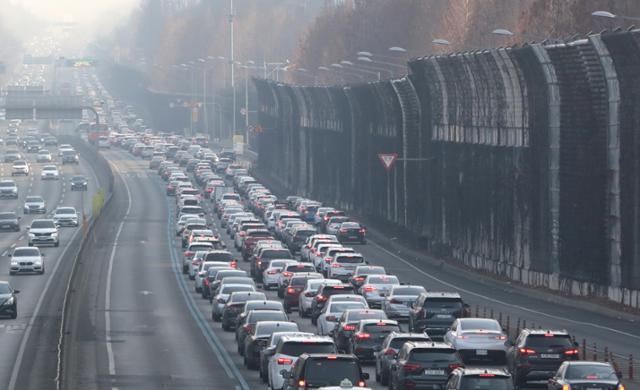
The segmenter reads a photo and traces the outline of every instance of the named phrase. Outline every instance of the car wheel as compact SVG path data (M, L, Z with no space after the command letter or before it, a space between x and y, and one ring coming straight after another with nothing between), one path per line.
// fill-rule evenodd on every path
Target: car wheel
M59 247L59 241L54 244L55 247Z
M18 307L14 307L14 310L10 317L12 319L16 319L18 315L17 308Z
M222 329L225 331L229 331L231 330L229 326L226 322L222 322Z
M29 246L33 246L33 243L29 242L28 245Z

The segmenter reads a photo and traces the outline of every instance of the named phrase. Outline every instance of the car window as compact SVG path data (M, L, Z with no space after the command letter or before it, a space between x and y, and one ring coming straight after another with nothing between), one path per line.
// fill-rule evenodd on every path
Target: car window
M363 325L363 331L367 333L374 334L384 334L389 333L393 331L400 331L400 327L395 324L380 323L376 324L369 324Z
M290 341L282 344L281 349L278 353L284 354L290 356L297 357L304 353L326 353L330 354L336 352L335 344L331 342L303 341Z
M363 319L386 319L387 317L385 313L381 311L351 311L348 316L347 321L351 322L355 322L359 321Z
M437 349L415 349L411 351L409 360L417 362L430 363L434 363L441 362L445 363L450 362L458 362L459 360L457 353L454 349Z
M272 323L266 322L268 323L258 323L256 328L255 335L269 335L276 331L297 331L299 326L295 323L289 322L284 322Z
M498 331L502 330L498 323L492 320L476 319L465 319L464 321L460 321L460 330L477 330L481 329L483 330Z
M356 384L360 379L360 371L357 361L350 359L336 359L320 358L318 359L309 359L305 365L304 380L305 378L308 387L336 386L346 379Z
M11 290L8 284L6 283L0 283L0 294L7 294L11 293Z
M251 313L250 317L247 322L250 323L256 323L259 321L286 321L287 319L286 314L283 312L258 311L257 311Z
M461 383L460 390L508 390L512 389L512 382L511 378L507 377L473 376L466 376L462 378Z
M14 251L13 254L14 257L39 256L41 254L37 248L19 248Z
M394 337L391 341L389 346L395 350L399 350L406 342L411 341L427 341L430 339L427 337Z
M369 276L368 281L368 283L373 284L399 284L399 280L396 276L384 275L380 275L378 276Z
M423 292L424 290L423 288L419 287L400 287L398 288L394 288L393 290L393 294L395 295L399 295L416 296Z
M538 348L542 349L549 348L573 348L573 343L568 335L546 335L543 334L539 335L528 335L526 343L527 346L535 349Z
M56 210L56 214L75 214L76 212L76 210L72 208L60 208Z
M231 294L232 292L245 291L255 291L255 287L251 285L234 285L232 286L225 286L221 289L220 293L223 294Z
M339 263L348 264L353 264L365 262L363 258L358 256L347 256L349 257L341 256L343 257L338 257L335 261Z
M424 305L425 310L429 312L433 311L437 311L446 310L452 312L460 311L463 309L463 305L460 299L436 298L430 298L425 300Z
M334 313L340 313L346 310L351 309L355 309L364 308L365 306L363 302L340 302L338 303L333 303L329 309L328 310L329 312Z
M31 225L31 229L54 228L55 228L55 224L53 221L47 220L35 220L37 221L33 221Z
M587 364L574 364L569 366L566 370L565 378L570 379L588 380L609 379L613 379L617 378L615 371L609 366L600 364L595 365Z

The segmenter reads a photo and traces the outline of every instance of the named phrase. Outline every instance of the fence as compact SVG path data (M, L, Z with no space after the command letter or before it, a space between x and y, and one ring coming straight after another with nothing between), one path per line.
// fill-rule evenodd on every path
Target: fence
M259 168L293 192L389 222L421 240L429 251L529 285L539 286L576 295L604 297L636 308L640 307L640 126L640 30L590 35L578 39L421 58L410 61L410 74L402 78L359 85L337 86L296 86L254 79L260 102ZM378 160L378 153L397 153L399 158L388 174Z

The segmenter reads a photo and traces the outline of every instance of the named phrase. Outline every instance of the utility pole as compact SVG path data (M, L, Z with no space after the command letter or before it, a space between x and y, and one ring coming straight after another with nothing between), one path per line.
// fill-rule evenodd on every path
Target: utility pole
M247 134L249 127L249 106L248 85L248 66L245 65L244 70L245 68L245 133L246 135ZM246 138L248 137L245 135L245 139Z
M210 136L209 131L208 116L207 101L207 69L206 64L203 69L203 109L205 128L205 133L209 136Z
M231 82L233 99L232 108L232 127L233 125L232 134L236 135L237 128L236 127L236 95L235 78L235 74L234 41L234 34L233 21L234 15L233 0L230 0L230 11L229 15L230 33L230 57L231 73Z

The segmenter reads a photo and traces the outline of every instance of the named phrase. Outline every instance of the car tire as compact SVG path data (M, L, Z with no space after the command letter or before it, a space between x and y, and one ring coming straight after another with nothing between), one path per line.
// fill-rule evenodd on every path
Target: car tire
M380 379L379 381L381 385L388 385L389 381L388 374L385 374L384 372L379 375Z
M244 357L245 356L244 352L244 348L239 345L241 344L237 343L237 351L240 355Z
M14 306L14 310L10 317L12 319L16 319L18 315L17 309L17 305L15 308Z
M54 244L55 247L59 247L59 241Z
M29 242L28 245L29 246L31 247L32 245L33 247L33 243Z
M231 329L229 325L225 322L223 320L222 324L222 328L223 330L229 332L227 331L231 331Z

